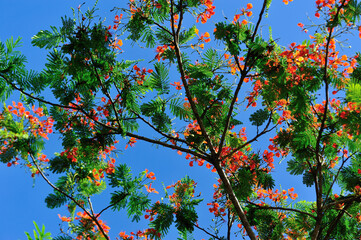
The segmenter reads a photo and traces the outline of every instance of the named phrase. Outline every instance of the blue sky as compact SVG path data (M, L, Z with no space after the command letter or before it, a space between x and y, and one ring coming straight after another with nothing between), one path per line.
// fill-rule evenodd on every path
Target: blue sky
M63 208L53 210L47 209L43 199L53 190L41 179L37 177L34 183L29 172L25 168L15 167L8 168L4 165L0 165L0 184L2 191L0 198L0 210L2 214L0 218L0 239L4 240L21 239L26 239L24 231L32 232L33 226L32 221L36 221L39 225L45 224L47 230L52 232L54 236L58 233L60 221L57 214L65 215L67 211ZM22 37L23 47L19 50L28 57L28 67L37 71L41 71L46 60L46 51L31 46L31 37L39 31L49 29L49 25L60 26L61 22L61 16L72 14L71 7L75 8L84 1L26 0L0 0L0 40L4 41L11 37ZM188 167L188 161L174 151L162 149L157 149L149 144L138 142L134 148L130 148L119 156L118 162L127 162L132 168L134 173L148 169L156 173L157 179L156 188L160 193L158 197L162 196L162 182L168 186L187 174L198 183L198 188L205 200L202 204L204 211L201 212L199 222L201 226L206 227L211 217L208 213L207 202L211 200L213 185L216 175L209 172L206 168L197 166L192 168ZM307 15L313 18L315 4L313 0L295 0L287 6L283 4L281 0L273 0L269 14L269 18L262 23L262 30L267 38L268 32L268 25L272 26L274 39L281 45L287 45L292 42L300 42L309 37L297 25L298 21L308 25ZM215 0L215 4L217 13L207 24L198 26L201 32L209 31L211 33L215 22L224 20L223 15L232 20L234 14L239 13L241 7L245 7L248 2L236 0L220 1ZM283 189L294 187L296 192L304 199L309 200L313 199L313 189L303 188L301 178L291 177L284 173L287 161L283 161L280 165L276 164L275 176L278 184L282 184ZM121 231L135 231L145 226L132 223L124 217L126 212L115 212L109 211L104 214L102 219L106 221L111 228L111 235L112 239ZM126 1L100 0L98 14L111 20L115 15L109 11L115 6L120 6ZM129 43L124 42L124 53L123 57L136 59L144 58L144 53L135 44L133 49ZM50 156L55 151L61 151L58 136L54 135L47 145L47 152ZM108 199L108 194L104 197L95 197L94 204L96 208L100 209ZM254 4L254 16L258 16L260 1L248 1ZM268 147L267 140L254 145L254 149ZM194 234L196 239L207 238L202 233L196 230ZM173 231L166 239L176 239ZM85 7L91 7L94 1L88 1Z

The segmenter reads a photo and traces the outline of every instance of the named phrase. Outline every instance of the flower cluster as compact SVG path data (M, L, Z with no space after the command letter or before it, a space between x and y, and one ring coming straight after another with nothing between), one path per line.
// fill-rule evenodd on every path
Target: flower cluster
M136 76L137 74L136 80L139 85L143 85L145 79L146 73L152 73L153 71L152 69L148 69L148 70L145 68L141 69L136 65L135 64L133 68L136 72Z
M201 19L201 23L206 23L208 19L209 19L216 13L214 12L215 6L213 6L213 0L200 0L201 2L206 8L203 12L199 14L197 18L197 22L199 22L199 19Z

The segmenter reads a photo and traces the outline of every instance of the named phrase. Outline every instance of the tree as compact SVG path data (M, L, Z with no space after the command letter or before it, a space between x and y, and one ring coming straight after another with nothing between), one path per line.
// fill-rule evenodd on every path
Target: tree
M48 63L41 73L26 70L24 56L15 50L21 41L10 39L0 45L0 95L4 101L15 91L19 92L23 103L4 104L0 117L0 161L9 166L21 164L29 168L34 178L39 175L55 190L44 200L50 209L67 205L70 214L59 218L68 224L68 230L54 239L111 239L108 235L109 228L100 218L104 211L126 209L130 220L137 222L143 217L149 220L149 228L135 233L119 232L120 239L163 239L172 226L180 232L180 239L189 239L195 229L201 230L211 239L230 239L234 234L252 239L356 239L361 237L361 220L360 203L361 197L360 126L361 92L359 55L348 56L337 50L348 34L361 31L359 24L361 5L357 0L316 0L315 23L309 26L299 25L302 30L313 32L309 40L281 47L273 37L271 28L267 37L261 34L261 22L266 17L271 6L271 0L264 0L258 9L254 10L251 3L246 4L240 13L215 24L213 37L220 45L219 49L210 47L211 35L196 28L213 16L215 9L212 0L130 0L127 8L115 8L116 15L111 26L106 26L102 18L98 19L95 6L84 12L81 6L74 10L74 18L62 17L62 26L40 31L32 39L33 46L48 49ZM147 170L134 177L126 164L117 164L116 146L126 140L126 148L142 141L183 153L190 166L196 163L216 173L219 181L214 185L214 197L207 205L219 225L224 225L226 230L222 233L215 228L210 230L198 224L198 211L202 200L196 192L196 182L186 176L173 184L164 188L165 197L156 201L149 194L158 192L152 185L156 174ZM307 202L298 197L293 188L287 190L275 189L274 177L274 157L286 159L288 175L302 175L304 184L315 192L315 202ZM122 59L122 44L125 39L145 48L156 49L156 53L144 62ZM61 134L63 151L50 157L44 154L44 139L54 132ZM111 200L98 212L94 211L91 200L94 195L103 192L107 187L112 189ZM266 150L258 143L270 137L270 144ZM58 176L58 180L52 184L47 174ZM253 86L249 93L243 90L246 84ZM45 99L50 90L55 101ZM151 128L153 133L149 135L145 128ZM181 79L171 83L170 78ZM247 122L253 126L246 130Z

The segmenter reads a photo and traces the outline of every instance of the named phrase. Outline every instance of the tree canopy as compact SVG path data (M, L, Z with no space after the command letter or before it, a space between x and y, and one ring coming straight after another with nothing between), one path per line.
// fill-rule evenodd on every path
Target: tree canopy
M217 8L212 0L130 0L116 7L105 17L98 13L97 6L80 5L70 14L61 18L61 26L51 26L36 33L32 39L32 46L47 50L47 61L42 71L28 70L25 56L18 51L22 40L13 38L0 42L0 94L3 104L0 114L0 161L7 167L24 166L34 179L41 178L53 189L44 200L48 209L63 208L68 212L59 216L61 234L51 237L35 223L34 239L165 239L172 229L178 231L178 239L350 239L359 239L361 235L361 125L361 73L359 53L349 51L346 47L361 37L361 3L356 0L317 0L312 14L295 28L306 33L304 42L291 42L283 47L278 37L272 35L272 23L264 25L272 7L271 0L240 4L240 11L217 22L211 22ZM163 149L168 149L188 163L192 172L205 167L211 174L204 189L213 193L204 198L197 186L197 179L187 175L159 188L155 177L166 173L145 169L136 174L122 158L121 151L127 151L142 142L150 144L156 149L158 160L168 168L178 168L162 156ZM300 175L303 184L314 195L311 202L292 187L284 189L275 185L275 175L286 184L290 175ZM118 213L122 221L132 221L135 229L114 229L103 216L107 212ZM99 194L108 194L109 198L94 206L92 199ZM210 213L212 222L199 218L203 208ZM133 49L141 49L141 56L123 57ZM59 151L50 153L46 150L50 144L57 144ZM287 165L280 178L279 165ZM283 0L284 5L292 4L292 0ZM146 222L148 227L137 225Z

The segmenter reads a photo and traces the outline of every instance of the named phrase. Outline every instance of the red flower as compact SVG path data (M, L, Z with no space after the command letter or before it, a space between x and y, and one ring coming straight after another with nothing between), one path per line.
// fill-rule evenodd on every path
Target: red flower
M59 218L64 222L69 222L72 220L70 219L72 218L68 217L63 216L63 217L59 214L58 213Z
M184 85L179 83L181 82L175 82L170 84L173 86L177 86L176 87L177 90L181 90L183 86Z

